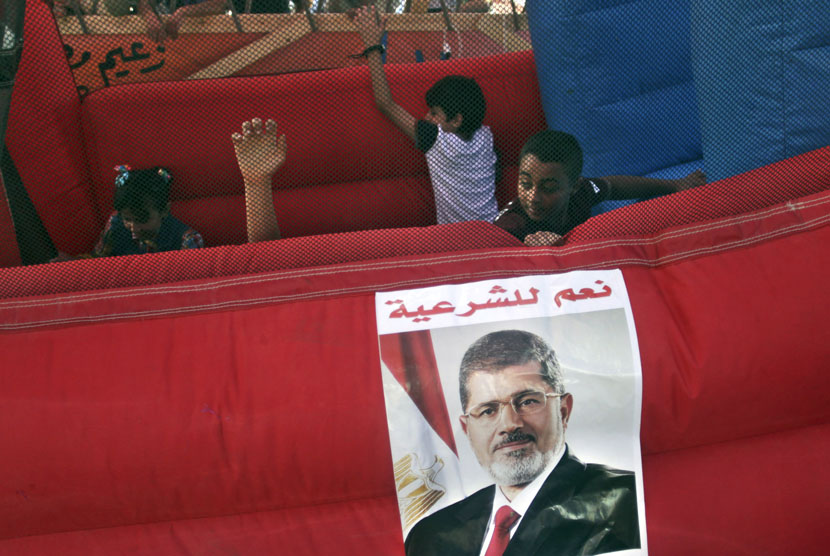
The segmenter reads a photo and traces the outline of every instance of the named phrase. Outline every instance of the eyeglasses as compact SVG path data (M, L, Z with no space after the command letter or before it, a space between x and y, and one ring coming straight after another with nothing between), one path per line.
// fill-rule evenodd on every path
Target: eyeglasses
M517 394L507 401L499 400L495 400L477 405L464 415L464 417L473 418L476 422L485 423L489 423L494 421L500 416L502 406L511 405L517 415L522 416L526 416L534 414L543 410L546 406L547 402L547 398L558 398L566 394L548 393L533 390Z

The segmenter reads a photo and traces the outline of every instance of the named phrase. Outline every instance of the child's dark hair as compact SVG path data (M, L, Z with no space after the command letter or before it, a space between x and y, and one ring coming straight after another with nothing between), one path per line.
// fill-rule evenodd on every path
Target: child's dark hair
M564 170L573 185L578 180L582 172L583 166L583 153L578 141L574 136L561 131L547 130L536 133L528 140L522 149L519 160L520 164L526 155L534 155L543 163L559 163L563 165Z
M159 212L164 212L168 205L172 175L165 169L158 167L150 169L134 170L122 166L116 169L119 173L115 180L116 186L114 200L114 209L120 212L125 209L129 210L139 222L149 220L148 203Z
M486 100L480 87L474 79L458 75L449 75L436 82L426 93L426 102L429 107L438 107L442 109L447 119L450 120L460 113L462 117L462 123L458 131L462 135L471 135L481 127L486 111Z

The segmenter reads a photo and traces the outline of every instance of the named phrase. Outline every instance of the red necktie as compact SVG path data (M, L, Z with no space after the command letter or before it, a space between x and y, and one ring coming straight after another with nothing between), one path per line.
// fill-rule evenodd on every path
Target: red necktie
M501 556L505 550L510 540L510 529L513 525L519 519L520 515L514 511L508 506L503 506L498 509L495 517L494 530L490 543L484 556Z

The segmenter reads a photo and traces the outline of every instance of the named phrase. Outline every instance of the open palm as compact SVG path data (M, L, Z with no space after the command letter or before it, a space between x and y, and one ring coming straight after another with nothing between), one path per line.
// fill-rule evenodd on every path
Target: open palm
M256 118L242 124L242 133L233 133L232 139L238 164L243 175L249 177L270 177L283 165L286 159L286 140L285 135L277 136L277 124L272 120L266 120L264 127L260 118Z

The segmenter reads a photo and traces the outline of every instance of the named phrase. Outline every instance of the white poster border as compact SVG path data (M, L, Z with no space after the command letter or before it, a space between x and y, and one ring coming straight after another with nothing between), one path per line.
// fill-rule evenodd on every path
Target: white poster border
M457 396L457 365L469 336L514 327L538 333L548 341L557 322L583 323L575 328L596 327L597 323L614 322L613 328L603 329L609 336L618 335L607 348L626 360L625 365L610 364L606 353L605 368L597 370L591 362L583 364L554 340L554 350L563 353L567 389L575 393L576 410L568 429L568 445L583 461L600 463L634 471L642 548L623 551L616 554L647 554L645 511L639 436L642 399L642 376L637 334L623 276L619 270L602 270L485 280L476 282L376 294L376 312L379 335L429 330L433 336L433 346L458 451L458 460L454 460L449 447L434 433L430 437L437 447L424 450L417 457L422 466L433 465L426 475L448 494L421 517L428 515L493 482L479 467L456 418L461 411ZM392 417L406 392L382 362L393 461L398 462L404 452L419 453L407 445L407 440L418 436L410 431L402 437L396 435ZM586 416L585 407L622 404L608 413L616 417ZM595 384L619 382L620 387L607 395L597 394ZM404 503L401 499L402 524L405 536L414 524L403 518ZM569 332L566 327L556 335L568 337ZM615 448L591 449L592 444ZM441 458L433 460L430 454L440 452Z

